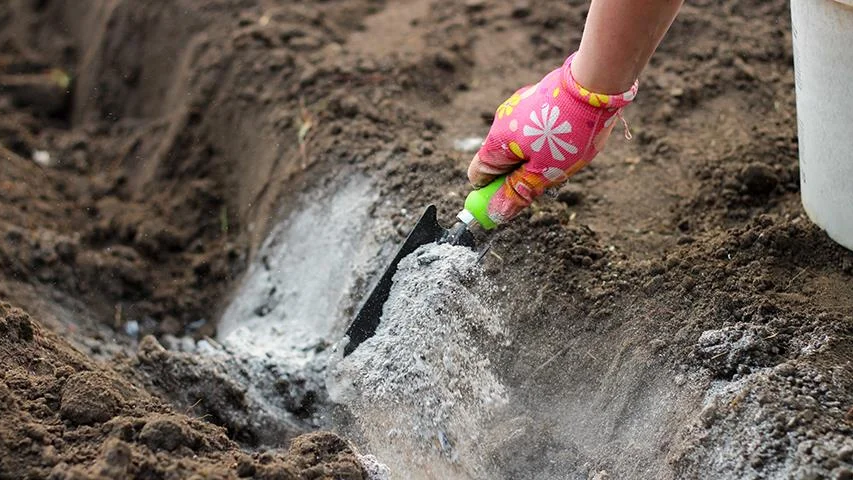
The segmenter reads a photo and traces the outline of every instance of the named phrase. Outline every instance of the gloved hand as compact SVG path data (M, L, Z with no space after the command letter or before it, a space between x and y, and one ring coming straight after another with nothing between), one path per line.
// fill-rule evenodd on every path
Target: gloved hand
M633 100L638 88L637 82L626 92L613 95L592 93L577 83L571 75L572 54L561 67L551 72L535 85L522 88L498 107L494 121L485 142L470 164L468 171L469 180L476 187L484 186L499 175L511 172L489 203L489 217L497 224L514 217L547 189L562 183L592 160L603 147L614 126L617 116L621 117L621 109Z

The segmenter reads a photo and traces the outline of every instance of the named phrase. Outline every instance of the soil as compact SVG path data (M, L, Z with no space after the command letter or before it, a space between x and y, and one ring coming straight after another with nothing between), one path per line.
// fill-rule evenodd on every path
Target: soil
M243 452L229 439L225 429L166 404L108 366L99 364L44 328L21 309L2 303L0 309L0 349L3 361L3 381L0 386L2 428L0 440L4 454L0 460L0 478L102 479L125 478L228 478L249 477L274 479L293 478L363 479L366 475L354 450L343 440L331 433L314 433L297 438L287 451Z
M385 462L397 478L440 478L441 471L468 478L853 478L853 254L835 244L807 218L799 202L794 79L788 4L784 0L689 1L644 74L636 103L624 112L635 140L611 139L607 150L567 185L542 199L510 224L476 239L487 251L463 294L500 312L503 342L477 331L457 334L504 389L505 400L463 450L445 433L399 453L379 435L403 425L375 423L382 410L333 405L318 378L347 320L425 204L435 203L446 222L454 217L468 189L465 178L470 138L485 135L497 103L561 63L579 41L587 2L466 0L344 1L227 0L155 2L92 0L84 10L73 0L14 0L0 4L0 300L0 376L0 478L362 478L383 476ZM322 324L322 331L307 329L311 363L275 356L278 331L263 329L278 318ZM439 383L427 392L442 402L460 392ZM450 324L471 313L463 308L429 319ZM425 291L402 276L395 294ZM267 337L228 337L242 325ZM356 227L333 228L350 214ZM461 293L458 283L447 282L445 294ZM441 290L426 295L440 304Z

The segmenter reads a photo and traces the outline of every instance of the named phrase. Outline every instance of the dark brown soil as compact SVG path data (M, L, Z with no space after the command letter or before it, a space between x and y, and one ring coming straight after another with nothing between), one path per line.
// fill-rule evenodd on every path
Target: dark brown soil
M144 334L212 336L229 294L271 228L304 192L333 192L347 176L366 175L382 198L371 214L394 222L386 241L400 241L414 220L411 211L435 202L443 219L451 219L468 189L464 174L470 154L453 151L454 139L486 133L495 106L519 86L533 82L562 61L579 40L587 1L320 0L315 2L240 0L152 2L109 0L13 0L0 5L0 298L31 313L3 304L1 326L0 478L174 477L363 478L351 446L331 433L299 437L287 451L244 454L233 441L258 447L258 434L218 413L241 403L238 393L191 407L186 378L163 376L163 365L145 364L146 348L134 353ZM617 478L849 478L852 393L853 257L809 222L799 203L793 66L787 1L689 1L644 75L638 100L626 113L635 141L612 138L607 151L556 195L542 199L513 223L480 240L492 247L484 262L495 284L507 285L512 296L495 299L511 310L511 347L494 349L491 359L514 388L519 411L535 425L600 418L600 428L568 442L558 429L529 428L522 436L497 436L490 460L506 478L584 478L605 470ZM708 392L733 388L727 402L708 402ZM140 328L128 336L129 320Z
M317 433L299 437L288 450L249 454L243 452L228 438L224 429L174 409L109 368L93 361L41 326L22 310L2 302L0 306L0 359L3 369L0 387L0 443L3 453L0 463L0 479L31 478L72 479L103 478L232 478L252 476L265 479L332 478L363 479L364 472L351 447L332 433Z

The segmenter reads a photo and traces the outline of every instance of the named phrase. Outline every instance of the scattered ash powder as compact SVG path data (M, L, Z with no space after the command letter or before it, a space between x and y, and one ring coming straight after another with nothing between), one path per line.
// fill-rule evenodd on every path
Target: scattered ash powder
M384 307L383 317L375 335L363 343L348 358L333 357L326 385L333 400L347 407L355 419L356 426L380 461L387 462L396 475L405 473L404 478L441 474L482 477L489 463L477 453L487 424L507 402L507 391L498 379L480 344L485 339L493 344L507 342L498 312L486 301L489 285L483 276L476 252L464 247L430 244L422 247L400 262L389 298ZM383 455L383 449L395 454Z

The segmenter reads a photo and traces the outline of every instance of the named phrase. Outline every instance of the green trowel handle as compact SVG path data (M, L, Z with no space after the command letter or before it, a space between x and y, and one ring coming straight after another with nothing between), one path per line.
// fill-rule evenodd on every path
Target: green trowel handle
M486 186L472 191L466 198L464 206L467 211L471 213L484 230L489 230L493 229L497 226L488 215L488 206L491 199L497 191L504 183L506 175L498 177Z

